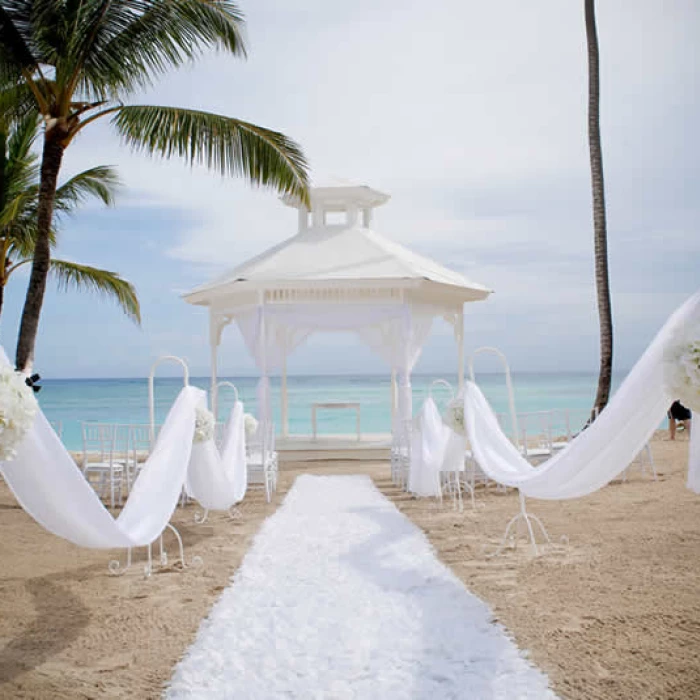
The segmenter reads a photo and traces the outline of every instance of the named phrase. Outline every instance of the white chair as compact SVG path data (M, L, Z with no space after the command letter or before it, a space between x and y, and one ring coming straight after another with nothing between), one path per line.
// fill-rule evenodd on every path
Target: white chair
M267 502L271 500L272 493L276 491L278 471L278 456L275 450L275 431L273 422L265 424L261 422L258 426L256 433L246 444L246 455L248 478L248 485L253 487L260 486L264 488Z
M521 449L524 457L530 461L538 461L550 457L553 452L552 442L551 415L549 411L534 412L517 414L517 417L521 432Z
M115 460L115 447L117 435L117 426L110 424L82 422L83 451L82 471L89 482L92 474L97 475L101 498L105 498L105 491L109 487L110 497L110 507L115 508L115 492L118 488L119 496L119 502L121 506L126 469L125 462Z
M128 445L127 468L127 480L129 491L150 454L151 450L151 443L150 426L145 424L133 424L128 426Z
M413 425L412 420L406 421L400 421L397 419L396 424L392 432L392 440L390 456L391 462L391 471L393 483L403 489L407 489L410 468L411 454L411 442L413 431Z

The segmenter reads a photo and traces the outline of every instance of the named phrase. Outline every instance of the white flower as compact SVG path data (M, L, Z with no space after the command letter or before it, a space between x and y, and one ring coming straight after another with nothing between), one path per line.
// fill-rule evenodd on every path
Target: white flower
M213 413L205 408L197 406L196 411L195 428L193 440L195 442L205 442L213 439L215 427L215 419Z
M250 439L256 434L258 427L258 421L252 414L246 413L244 416L244 427L245 431L246 439Z
M25 378L21 373L14 371L10 365L0 368L0 461L9 461L16 456L16 450L27 432L31 428L38 409L38 405L32 388L26 385Z
M458 398L451 402L447 407L443 420L446 425L456 433L465 436L466 432L464 414L464 406L463 399Z
M700 324L692 325L688 324L681 328L676 335L669 343L664 352L664 381L669 394L693 411L700 412Z

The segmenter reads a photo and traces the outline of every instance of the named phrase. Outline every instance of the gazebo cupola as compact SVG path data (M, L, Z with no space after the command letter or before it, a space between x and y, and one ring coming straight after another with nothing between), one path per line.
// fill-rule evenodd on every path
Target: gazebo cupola
M287 196L281 199L284 203L298 210L299 233L302 233L311 227L315 229L336 227L349 228L358 226L360 221L363 228L371 228L373 209L384 204L390 199L389 195L364 185L358 185L345 181L336 181L311 188L310 193L310 210L299 199ZM338 218L328 215L341 214Z

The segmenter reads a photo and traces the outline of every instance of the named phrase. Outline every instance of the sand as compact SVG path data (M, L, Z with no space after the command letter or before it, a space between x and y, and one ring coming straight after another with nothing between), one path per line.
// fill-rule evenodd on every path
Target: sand
M173 565L144 580L140 565L119 578L107 574L108 552L81 550L46 533L18 507L5 485L0 483L1 572L0 577L0 698L158 698L173 666L193 639L200 622L234 572L262 521L272 512L300 471L323 473L371 473L380 489L425 531L440 556L473 592L490 604L496 616L550 678L554 689L562 698L697 698L700 692L700 498L683 488L687 441L682 438L673 443L658 439L652 444L660 481L632 472L627 483L616 483L585 499L560 503L532 502L529 508L543 519L554 539L566 535L570 544L551 548L545 555L534 559L525 547L490 560L483 548L497 543L508 518L518 510L515 493L480 492L476 500L484 506L456 513L447 501L441 508L429 500L416 500L392 487L387 464L325 463L293 466L280 474L280 488L273 504L266 504L260 490L248 494L239 521L215 514L204 527L193 524L194 505L178 510L174 520L183 534L189 556L202 556L204 565L181 572Z

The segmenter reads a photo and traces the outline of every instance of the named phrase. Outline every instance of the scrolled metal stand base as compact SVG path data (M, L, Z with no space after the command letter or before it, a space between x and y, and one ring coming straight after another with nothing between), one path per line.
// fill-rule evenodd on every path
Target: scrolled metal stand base
M185 556L184 547L181 535L173 525L167 523L166 528L174 534L177 541L178 548L179 560L183 570L192 567L200 567L203 563L202 557L197 556L192 557L189 566ZM113 560L109 562L108 567L109 573L116 576L122 575L132 567L132 551L130 547L127 551L127 558L125 566L122 567L120 560ZM150 577L154 570L153 553L153 542L146 547L147 551L147 561L143 568L145 578ZM168 566L169 559L165 548L162 533L158 539L159 555L158 560L161 567Z
M200 525L206 523L208 519L209 511L208 509L204 509L202 513L195 512L193 517L196 524Z
M228 515L231 520L238 520L243 518L243 514L242 509L236 505L232 505L228 510ZM197 525L202 525L208 521L209 514L209 510L205 509L202 513L198 513L198 512L194 514L194 520Z
M487 555L488 558L496 557L502 553L509 545L513 549L517 548L519 532L521 524L524 523L526 527L526 534L534 556L541 554L537 544L536 534L538 527L544 540L544 544L551 545L552 541L546 529L540 519L535 515L528 512L526 508L524 495L519 491L520 510L509 522L506 528L505 533L499 545L495 551ZM564 537L561 542L565 544L569 541Z

